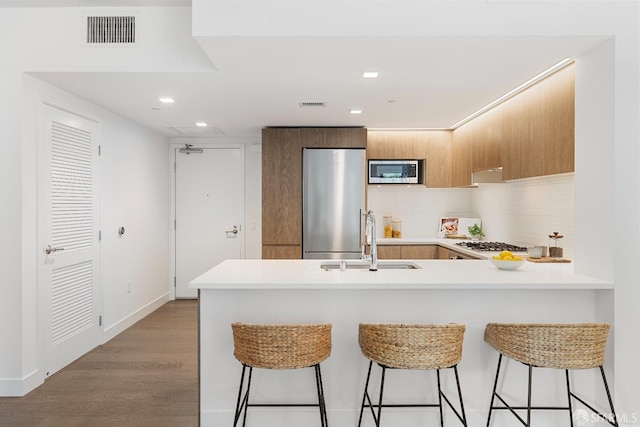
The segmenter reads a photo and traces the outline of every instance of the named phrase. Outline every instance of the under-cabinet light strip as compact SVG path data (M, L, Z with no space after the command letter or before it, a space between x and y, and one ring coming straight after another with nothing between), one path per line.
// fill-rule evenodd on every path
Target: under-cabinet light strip
M490 103L467 117L452 125L449 129L454 130L464 124L477 117L487 111L512 97L537 83L550 75L571 64L575 61L573 58L566 58L522 84L501 97Z

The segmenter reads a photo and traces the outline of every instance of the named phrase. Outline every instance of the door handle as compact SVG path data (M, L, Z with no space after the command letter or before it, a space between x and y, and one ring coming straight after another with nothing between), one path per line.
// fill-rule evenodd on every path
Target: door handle
M53 252L63 251L65 249L62 247L52 247L51 245L47 245L47 246L44 250L44 251L46 254L50 254Z
M237 235L239 231L239 230L238 226L234 225L232 230L226 230L225 233L226 233L228 237L231 232L233 235Z

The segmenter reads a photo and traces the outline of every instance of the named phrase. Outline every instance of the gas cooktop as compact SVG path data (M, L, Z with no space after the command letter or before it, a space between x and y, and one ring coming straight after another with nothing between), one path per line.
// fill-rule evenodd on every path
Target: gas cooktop
M502 251L521 252L525 252L528 248L501 242L472 241L457 242L456 245L464 247L468 249L479 251Z

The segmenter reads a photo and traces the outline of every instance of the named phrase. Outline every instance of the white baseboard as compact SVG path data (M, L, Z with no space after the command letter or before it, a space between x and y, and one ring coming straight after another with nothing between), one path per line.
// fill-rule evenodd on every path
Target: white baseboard
M39 386L44 382L44 376L37 370L22 378L14 379L6 379L4 378L0 379L0 396L9 397L22 397Z
M159 297L112 325L104 329L101 344L104 344L125 330L163 305L171 299L168 292Z

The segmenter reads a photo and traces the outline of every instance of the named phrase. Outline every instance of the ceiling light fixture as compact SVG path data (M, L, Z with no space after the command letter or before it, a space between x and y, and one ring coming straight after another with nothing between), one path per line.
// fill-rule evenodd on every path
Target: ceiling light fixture
M174 103L174 99L170 97L160 97L159 100L163 103Z
M575 61L573 58L566 58L535 76L529 80L497 99L472 114L449 127L450 130L454 130L459 127L475 118L494 107L509 99L554 73L571 64Z
M199 127L206 127L208 126L206 122L196 122L195 125Z
M362 75L363 78L372 79L378 78L379 73L376 71L364 71Z
M350 114L357 115L357 114L361 114L362 112L362 110L358 109L351 109L350 112Z

